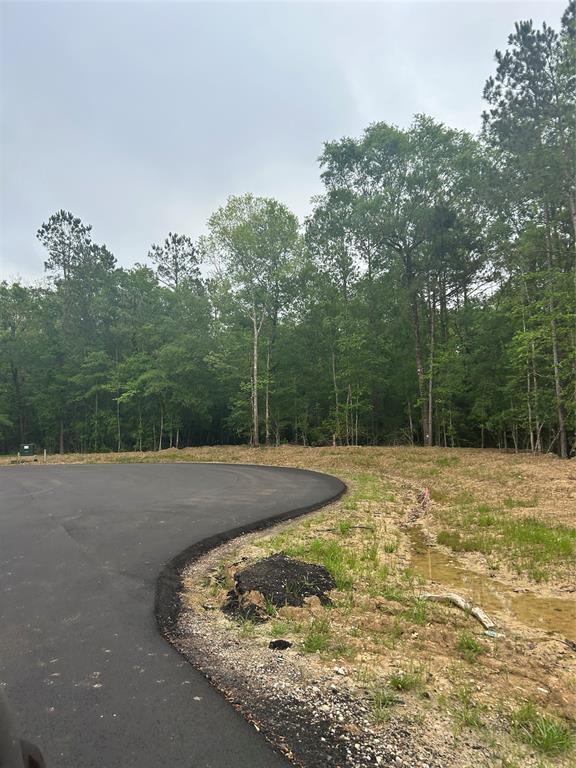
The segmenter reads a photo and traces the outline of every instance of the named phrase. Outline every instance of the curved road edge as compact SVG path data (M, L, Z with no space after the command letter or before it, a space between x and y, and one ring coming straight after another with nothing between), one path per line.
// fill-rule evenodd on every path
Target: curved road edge
M330 478L335 484L335 493L323 500L259 520L241 525L206 538L188 547L165 564L156 581L154 612L159 631L166 641L180 653L178 646L173 641L178 635L178 621L181 609L182 573L187 566L212 550L233 539L246 534L265 530L279 523L289 520L296 519L337 501L348 489L346 485L340 478L312 470L289 467L278 467L271 465L249 464L233 464L228 466L247 467L269 466L274 469L300 472ZM190 663L190 658L181 653Z

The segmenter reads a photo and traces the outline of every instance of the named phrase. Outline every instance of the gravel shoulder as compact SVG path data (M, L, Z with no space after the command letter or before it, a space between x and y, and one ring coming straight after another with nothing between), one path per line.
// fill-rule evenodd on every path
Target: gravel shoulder
M307 768L331 765L353 768L378 765L401 765L411 768L540 768L572 765L573 751L523 738L519 717L527 710L542 724L558 724L572 740L576 707L576 647L566 634L551 632L534 618L516 615L511 599L498 604L493 615L498 627L497 637L486 637L478 623L454 607L424 604L417 596L423 591L446 591L446 584L414 573L414 530L435 555L449 556L466 575L458 591L477 604L504 588L514 597L550 601L550 615L574 607L573 581L569 562L545 562L534 548L516 569L506 540L496 542L492 558L481 551L456 551L438 542L438 531L463 524L457 515L498 514L477 501L487 498L494 506L498 498L507 518L521 522L538 518L546 531L548 509L555 509L564 527L572 522L571 513L548 496L538 508L534 485L547 471L558 479L557 502L570 487L569 466L500 456L489 483L486 466L476 464L469 488L459 486L456 503L446 498L448 482L439 483L437 465L460 481L467 470L453 472L454 452L435 451L429 478L421 477L431 454L415 452L415 472L387 472L407 454L382 451L385 460L376 471L361 465L364 459L377 462L376 450L330 451L333 469L350 485L350 493L340 501L301 519L235 539L203 555L182 570L181 610L170 640L274 746L295 764ZM282 607L263 623L233 620L221 612L235 572L269 554L280 551L332 567L340 583L333 593L334 605L328 609L311 597L302 608ZM531 569L535 557L550 570L545 581L533 578ZM293 646L283 651L270 650L269 643L275 638L287 639ZM515 490L514 479L524 474L523 496ZM489 589L477 593L474 579L485 579ZM571 629L570 613L559 626ZM303 462L304 452L295 451L291 456ZM462 496L474 487L474 501ZM328 458L319 451L306 457Z

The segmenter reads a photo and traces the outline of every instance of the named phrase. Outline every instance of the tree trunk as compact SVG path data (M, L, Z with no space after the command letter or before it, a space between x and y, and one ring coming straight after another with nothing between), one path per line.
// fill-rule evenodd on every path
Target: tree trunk
M120 412L120 408L119 397L117 397L116 404L117 429L117 452L121 452L121 427Z
M265 401L265 445L269 446L271 442L270 425L270 389L269 385L270 377L270 343L269 341L267 347L266 370L266 378Z
M162 405L160 407L160 420L159 431L158 446L157 450L160 451L162 450L163 435L164 421L164 413Z
M549 299L550 324L552 348L555 392L558 419L559 439L559 454L561 458L568 458L568 446L566 428L566 418L562 386L560 374L560 361L554 300L552 290L550 288ZM550 239L548 227L546 227L546 240L547 258L549 273L549 280L552 280L552 259Z
M424 373L421 340L419 325L419 318L416 297L411 298L411 318L414 337L415 360L416 364L419 392L421 404L421 424L423 440L424 445L429 445L428 422L428 410L426 402L425 377Z
M431 446L433 441L433 387L434 365L435 324L435 298L433 293L430 302L430 343L429 366L428 393L428 401L427 438L424 445Z
M96 392L95 397L95 408L94 423L93 446L93 450L97 452L99 445L98 429L99 407L98 396L98 392Z
M253 447L259 447L259 422L258 399L258 344L259 330L257 320L255 306L252 314L253 328L253 358L252 381L252 430L251 443Z
M139 452L142 452L143 425L142 416L141 405L139 401L138 406L139 425L138 436L138 443L139 449L138 447Z
M404 277L409 299L411 322L414 341L414 347L417 376L420 399L420 417L421 421L422 437L424 445L429 445L430 437L428 430L428 410L426 401L427 397L426 392L421 338L419 320L418 303L418 299L412 263L412 257L410 251L404 254Z
M333 385L334 391L335 413L335 420L336 428L335 439L335 443L338 443L340 439L341 428L340 425L340 417L339 398L337 381L336 374L335 353L332 349L332 365Z
M409 399L407 404L408 408L408 414L410 434L410 443L413 447L414 443L414 429L412 415L411 404Z
M59 448L59 452L60 454L64 454L64 422L62 417L60 420L60 427Z

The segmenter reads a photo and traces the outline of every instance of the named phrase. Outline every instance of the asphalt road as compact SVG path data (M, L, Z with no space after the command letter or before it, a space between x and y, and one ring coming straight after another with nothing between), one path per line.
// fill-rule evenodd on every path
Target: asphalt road
M273 768L287 765L208 683L159 636L153 613L155 581L163 565L189 545L215 534L258 520L329 500L343 489L339 481L328 476L296 470L261 467L185 463L146 465L39 465L0 468L0 673L21 735L41 746L50 768Z

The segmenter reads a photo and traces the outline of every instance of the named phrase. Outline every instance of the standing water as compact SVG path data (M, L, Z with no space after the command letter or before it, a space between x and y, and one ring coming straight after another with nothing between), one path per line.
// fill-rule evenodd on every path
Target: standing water
M468 598L488 613L504 611L509 613L519 622L527 626L558 634L569 639L576 639L576 601L573 597L569 599L540 597L530 592L517 593L509 586L497 580L468 570L458 565L454 558L435 547L427 545L421 528L411 528L409 534L411 545L411 554L410 567L417 574L427 580L442 584L456 593L460 587Z

